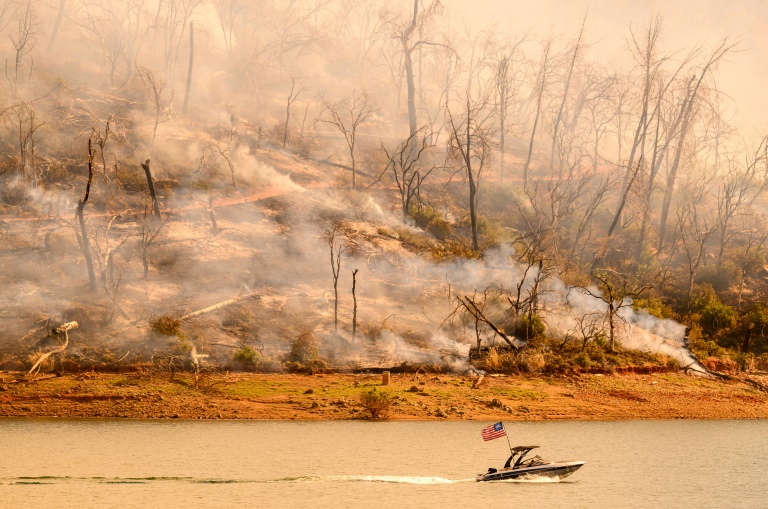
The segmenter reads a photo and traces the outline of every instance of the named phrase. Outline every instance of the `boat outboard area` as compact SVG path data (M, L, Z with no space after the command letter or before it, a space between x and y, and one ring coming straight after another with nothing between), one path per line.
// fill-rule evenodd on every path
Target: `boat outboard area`
M526 456L532 450L539 446L518 446L510 449L511 454L502 469L489 468L487 472L476 476L476 481L496 481L542 477L562 479L572 474L585 463L581 461L569 462L550 462L537 455L530 458Z

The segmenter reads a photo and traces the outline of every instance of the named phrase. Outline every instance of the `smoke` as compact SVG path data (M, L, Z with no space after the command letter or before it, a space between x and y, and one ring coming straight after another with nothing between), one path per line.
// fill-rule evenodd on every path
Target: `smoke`
M483 260L432 261L430 251L437 242L401 215L393 181L379 147L400 145L408 131L407 90L401 39L391 37L409 24L412 2L178 2L106 0L84 4L61 1L62 13L27 2L35 11L34 52L18 55L19 73L0 85L2 121L0 180L3 190L0 266L0 297L11 313L27 318L8 322L0 347L29 332L38 313L53 317L75 308L112 318L79 328L83 343L107 340L115 347L137 351L156 338L143 327L152 315L182 315L245 292L259 291L264 299L247 307L253 316L246 328L226 313L184 326L190 342L230 345L259 340L279 354L301 330L314 330L324 349L341 362L436 363L464 371L469 347L477 341L475 322L454 313L457 296L489 295L488 312L494 319L509 321L507 297L529 292L539 279L538 268L517 264L517 252L507 244L483 253ZM417 91L418 123L437 145L422 162L435 167L417 196L458 226L465 215L466 191L455 174L463 169L446 160L447 106L458 107L467 82L475 89L493 90L493 64L501 54L509 54L514 71L509 123L522 133L531 129L540 49L535 35L512 51L505 34L485 32L482 40L435 7L418 19ZM565 152L605 158L617 143L609 123L621 109L606 99L625 93L618 89L594 98L594 83L632 82L629 70L597 69L586 51L579 59L570 95L562 101L569 116ZM539 304L551 335L562 337L576 329L578 316L605 316L606 304L550 275L541 282ZM689 364L691 357L681 345L684 326L625 307L621 309L620 343L628 348L663 353ZM317 121L328 117L323 105L354 96L367 98L377 114L353 133ZM495 181L496 160L491 160L482 179L480 209L492 220L513 216L509 189L522 194L518 180L504 188ZM91 293L72 210L84 195L89 156L96 170L85 212L99 290ZM339 334L333 328L335 299L325 230L342 223L345 249L338 280ZM557 40L543 103L558 104L569 46ZM142 222L149 197L140 162L150 159L166 224ZM14 10L0 12L0 47L13 56L22 21ZM351 340L352 271L357 269L358 338ZM524 135L507 137L507 156L518 170ZM555 112L543 110L537 149L550 144L543 133L551 129ZM603 123L585 126L586 109L596 115L605 108ZM578 202L564 216L577 217L587 204ZM285 103L294 82L299 91L294 105ZM479 331L485 342L495 340L493 332L483 325ZM349 190L353 165L362 186ZM693 64L680 72L681 80L696 71ZM57 14L70 21L54 31ZM492 120L497 111L489 106L482 114ZM518 218L503 227L524 228ZM608 201L596 204L594 210L610 209ZM638 90L628 86L628 105ZM541 183L551 178L536 167ZM508 7L495 2L489 12ZM144 256L150 269L144 278Z

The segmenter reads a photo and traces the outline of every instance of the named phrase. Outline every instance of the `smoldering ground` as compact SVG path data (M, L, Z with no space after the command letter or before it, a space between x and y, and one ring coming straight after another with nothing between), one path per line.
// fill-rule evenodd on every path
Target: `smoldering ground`
M104 346L129 360L145 358L159 349L171 347L176 338L164 338L148 329L150 318L163 315L178 316L239 295L257 292L262 299L244 304L252 322L247 328L228 327L228 310L183 323L180 336L214 359L225 362L239 343L262 344L268 354L276 357L287 351L290 341L304 330L312 330L320 341L321 353L339 366L393 366L401 363L432 364L460 372L468 369L467 353L480 336L485 344L504 344L488 326L456 313L456 295L479 295L490 290L498 295L525 294L535 286L539 269L520 266L510 245L488 251L482 260L455 260L437 263L403 248L397 232L429 237L368 195L330 188L301 187L268 163L273 156L240 150L234 157L242 185L270 189L274 196L254 202L213 207L220 233L212 234L207 195L189 191L165 197L166 218L155 244L150 247L151 271L144 280L140 263L142 212L129 211L117 219L112 215L90 216L102 285L115 284L114 274L107 282L103 257L108 245L116 247L113 271L119 275L119 284L110 291L90 292L73 224L65 219L71 212L71 201L45 202L60 219L6 223L3 235L25 253L23 259L2 257L7 284L2 287L8 316L4 347L35 346L34 325L77 319L82 327L73 334L72 353ZM551 335L560 339L575 330L574 318L590 314L604 318L606 303L568 287L555 277L544 280L540 289L541 313ZM680 345L683 326L626 308L622 309L621 345L688 359ZM339 227L335 248L342 248L338 286L338 330L334 326L334 294L328 231ZM503 301L488 298L486 314L499 323L511 320ZM357 335L352 339L352 271L356 269ZM304 163L307 179L323 170Z

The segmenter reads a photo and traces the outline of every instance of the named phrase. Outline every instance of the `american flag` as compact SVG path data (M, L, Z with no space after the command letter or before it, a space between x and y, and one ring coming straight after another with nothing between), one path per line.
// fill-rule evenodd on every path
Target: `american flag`
M486 427L481 430L481 434L484 440L487 441L502 437L506 435L506 432L501 421L497 423Z

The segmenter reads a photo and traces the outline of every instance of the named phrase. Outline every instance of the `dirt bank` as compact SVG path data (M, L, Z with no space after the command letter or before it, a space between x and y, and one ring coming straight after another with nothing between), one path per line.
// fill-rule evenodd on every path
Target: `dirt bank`
M381 375L313 375L222 374L204 376L196 386L191 375L176 375L172 380L168 375L83 373L14 384L19 378L16 373L0 372L0 416L218 419L287 419L320 420L366 418L366 413L359 402L359 395L374 387L389 394L395 400L388 418L397 420L464 419L491 420L597 419L603 420L689 418L715 419L768 417L768 395L741 384L707 380L676 374L624 375L587 375L571 378L526 379L515 377L487 377L474 389L475 379L463 376L412 374L393 375L388 386L382 387Z

